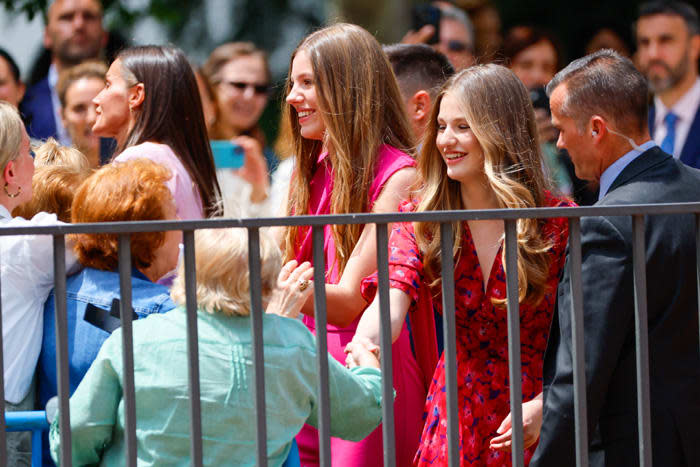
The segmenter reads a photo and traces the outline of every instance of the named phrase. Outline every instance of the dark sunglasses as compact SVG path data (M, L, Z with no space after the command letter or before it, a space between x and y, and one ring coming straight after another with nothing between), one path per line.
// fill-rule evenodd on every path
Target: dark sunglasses
M456 52L471 51L471 47L465 42L464 42L457 40L449 40L447 43L447 49L452 52Z
M244 92L246 88L251 87L253 88L255 94L262 95L268 95L270 88L270 84L257 84L235 81L223 81L221 82L229 86L237 89Z

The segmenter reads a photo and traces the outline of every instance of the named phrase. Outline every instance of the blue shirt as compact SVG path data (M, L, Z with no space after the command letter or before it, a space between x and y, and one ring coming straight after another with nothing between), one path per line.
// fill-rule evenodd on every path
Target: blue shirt
M67 327L70 394L74 392L97 355L104 341L109 337L110 333L84 320L87 305L91 304L105 310L111 310L113 298L120 298L119 274L116 272L99 270L87 267L77 274L67 278ZM40 408L45 407L46 402L57 393L55 310L55 297L53 289L45 303L44 317L43 339L37 374ZM166 287L152 282L138 270L132 269L132 306L139 319L154 313L164 313L175 308ZM48 443L44 443L44 465L51 465L48 450Z
M610 187L626 166L640 155L656 145L654 141L650 140L639 146L639 149L633 149L618 159L604 171L600 178L600 187L598 200L601 200L607 193Z

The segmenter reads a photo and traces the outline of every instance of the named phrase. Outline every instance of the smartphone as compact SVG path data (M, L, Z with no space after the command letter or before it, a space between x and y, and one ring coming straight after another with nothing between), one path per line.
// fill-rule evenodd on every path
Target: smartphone
M212 140L210 143L214 160L215 166L217 169L224 168L239 168L243 166L244 162L244 151L242 147L227 140Z
M530 90L530 96L532 103L534 109L540 108L546 110L549 114L550 110L549 103L549 99L547 95L544 87L537 87Z
M434 44L439 42L439 29L441 16L441 12L438 8L428 4L421 4L413 7L411 11L412 15L412 30L417 31L427 24L432 25L435 31L432 37L426 42L429 44Z

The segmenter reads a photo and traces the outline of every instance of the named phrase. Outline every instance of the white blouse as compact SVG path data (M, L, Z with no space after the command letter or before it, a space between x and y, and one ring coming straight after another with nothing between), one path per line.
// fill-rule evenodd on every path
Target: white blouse
M42 338L44 305L50 292L54 288L53 238L49 235L25 235L21 236L0 236L0 270L2 313L5 400L13 404L21 402L27 394L30 388L41 347ZM26 220L20 217L14 218L4 206L0 205L0 227L43 226L61 224L55 214L39 213L30 220ZM72 273L78 268L78 263L70 248L66 247L66 264L67 272Z

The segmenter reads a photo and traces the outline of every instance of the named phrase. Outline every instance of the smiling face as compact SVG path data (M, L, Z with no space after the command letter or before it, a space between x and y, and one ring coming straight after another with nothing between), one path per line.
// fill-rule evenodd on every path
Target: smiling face
M437 120L437 131L436 144L445 163L448 177L463 184L475 182L483 182L485 177L484 170L484 154L481 146L472 131L466 119L458 97L449 92L442 97Z
M259 119L267 103L269 82L263 57L259 55L244 55L232 59L222 67L219 73L219 81L216 87L216 97L221 127L229 132L231 138L255 126Z
M66 91L65 96L65 106L62 110L62 114L63 122L71 138L73 144L84 153L98 151L99 149L99 137L93 133L92 128L96 121L96 106L92 101L100 92L104 86L102 79L85 77L78 80L71 84Z
M325 127L318 104L316 89L315 79L311 62L306 51L300 49L295 56L292 63L291 77L290 82L290 91L286 98L286 102L296 110L302 138L317 140L322 140L325 132Z
M120 144L125 140L132 123L132 119L129 104L129 93L132 88L123 77L121 62L118 58L112 64L107 72L104 87L92 101L96 106L96 120L92 130L95 135L115 138Z

